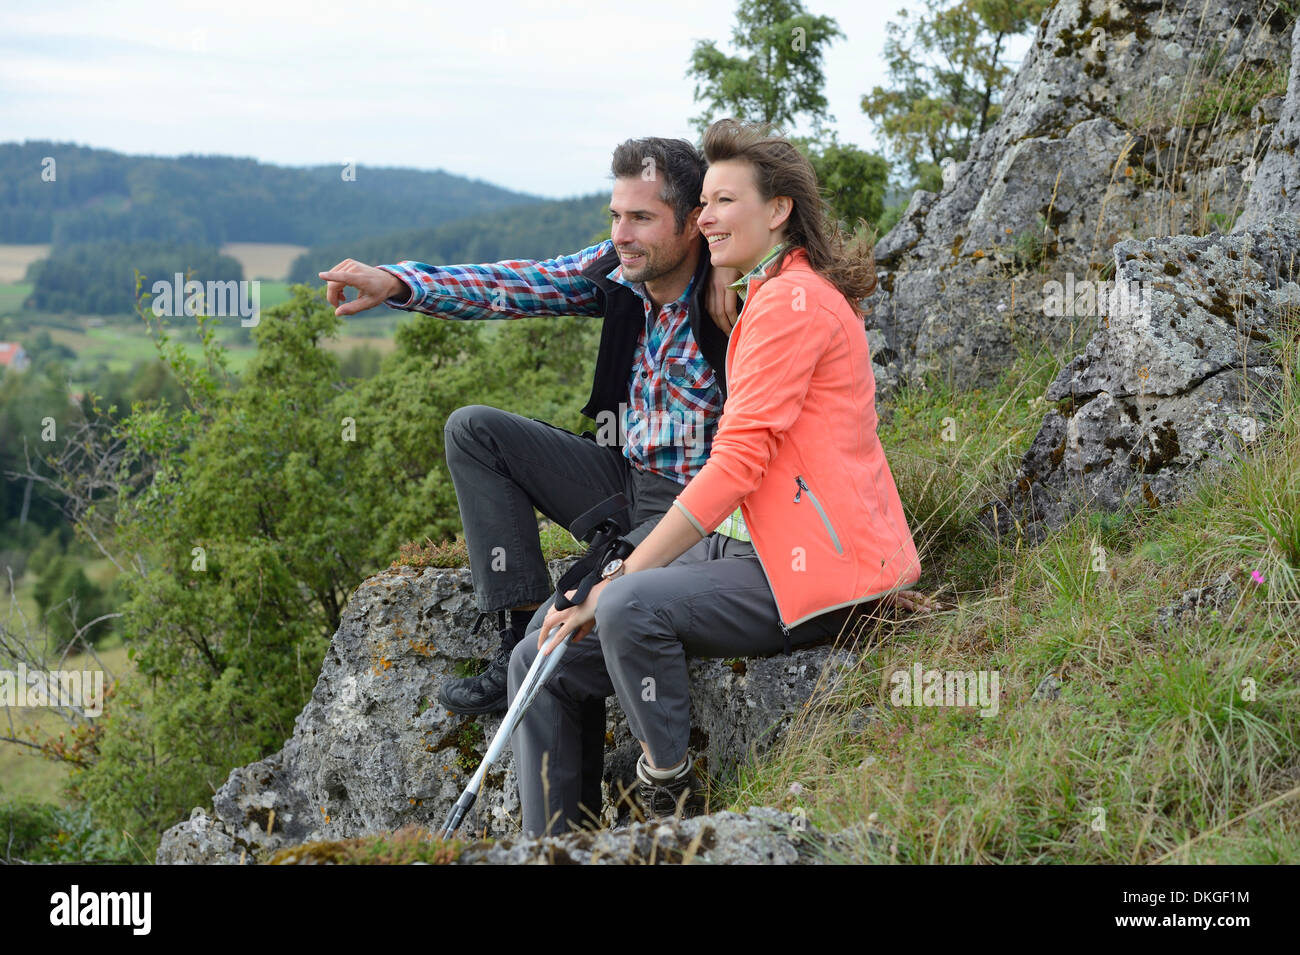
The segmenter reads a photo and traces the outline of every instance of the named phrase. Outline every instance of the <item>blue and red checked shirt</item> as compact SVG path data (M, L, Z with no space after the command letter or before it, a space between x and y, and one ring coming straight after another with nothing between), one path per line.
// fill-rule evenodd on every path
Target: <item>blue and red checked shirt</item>
M706 462L724 405L714 371L701 352L689 325L688 306L694 278L680 297L656 310L641 284L624 280L620 264L606 277L634 291L643 302L645 315L628 380L628 400L619 422L596 421L601 442L622 441L625 456L632 465L686 484ZM547 260L509 260L490 264L434 266L412 261L379 266L403 281L411 291L409 299L389 298L388 306L460 320L510 319L530 316L601 315L596 287L581 271L614 247L611 239L595 246Z

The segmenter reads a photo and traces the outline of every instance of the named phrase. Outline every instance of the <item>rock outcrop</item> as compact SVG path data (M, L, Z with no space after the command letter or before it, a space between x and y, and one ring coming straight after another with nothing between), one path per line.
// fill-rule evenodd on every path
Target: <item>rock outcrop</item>
M1047 282L1104 277L1116 242L1179 234L1204 234L1225 226L1242 207L1250 177L1269 143L1283 104L1280 96L1266 97L1248 108L1226 91L1249 86L1286 64L1291 48L1290 20L1271 6L1251 0L1172 4L1151 0L1060 0L1046 15L992 125L974 144L967 159L951 169L940 193L916 192L901 220L875 247L881 288L872 299L877 385L883 397L897 384L936 371L960 389L991 386L1023 347L1044 347L1069 359L1092 333L1098 317L1057 316L1044 308ZM1274 177L1273 169L1293 158L1265 160L1254 189L1295 181L1294 163Z
M1300 157L1295 153L1300 145L1300 19L1293 32L1288 88L1280 107L1274 100L1262 101L1256 108L1260 129L1264 129L1273 109L1277 108L1280 114L1272 130L1265 155L1256 172L1248 168L1246 176L1252 183L1242 214L1233 227L1234 232L1257 228L1267 220L1280 214L1300 215Z
M828 836L808 826L803 817L760 806L742 814L728 812L665 823L636 823L620 829L570 833L562 836L543 838L508 837L494 842L478 842L465 847L453 865L516 865L537 864L589 865L702 864L725 865L795 865L845 861L851 851L844 835ZM329 848L309 845L277 854L276 864L313 864L329 855ZM865 838L880 841L881 834L868 831Z
M165 833L157 857L158 863L212 863L262 860L283 847L395 831L412 823L436 831L472 773L501 719L450 715L436 700L436 686L467 660L490 656L496 647L496 633L469 634L478 616L469 570L397 567L366 580L352 596L328 651L310 701L296 720L293 735L278 753L235 771L214 796L211 815L201 809ZM857 661L853 653L825 645L767 658L691 661L692 750L711 773L722 774L770 746L815 692L831 687L836 675ZM494 837L518 833L519 806L512 755L508 752L494 767L462 832ZM630 768L638 749L615 697L607 706L606 789L617 796L619 781L632 779ZM568 561L551 564L553 581L568 567ZM606 823L618 821L611 801L606 803Z
M1034 544L1085 506L1114 511L1161 505L1177 499L1197 477L1220 466L1265 434L1278 409L1283 379L1276 346L1296 333L1300 301L1300 220L1280 215L1256 230L1202 237L1182 236L1120 243L1114 248L1116 284L1135 290L1112 309L1107 324L1060 373L1045 395L1059 406L1047 414L1004 499L986 504L978 523L996 537L1020 534Z

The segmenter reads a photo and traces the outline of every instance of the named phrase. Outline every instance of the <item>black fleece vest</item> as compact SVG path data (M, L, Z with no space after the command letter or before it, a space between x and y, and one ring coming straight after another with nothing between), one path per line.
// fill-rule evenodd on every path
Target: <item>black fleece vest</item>
M617 251L612 249L583 271L584 277L595 283L603 317L602 330L591 395L582 413L593 421L601 411L608 411L618 420L620 403L629 402L629 382L638 339L645 324L644 300L630 289L605 277L621 263ZM722 399L726 397L725 363L728 338L706 312L704 306L706 286L710 273L710 258L706 240L701 235L699 258L688 306L689 325L704 358L713 368Z

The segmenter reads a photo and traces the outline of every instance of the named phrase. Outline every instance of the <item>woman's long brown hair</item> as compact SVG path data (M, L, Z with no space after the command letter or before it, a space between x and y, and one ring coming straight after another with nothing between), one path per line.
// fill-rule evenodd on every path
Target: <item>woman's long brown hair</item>
M772 134L769 126L740 123L732 118L715 121L705 132L702 145L706 161L710 164L722 161L743 161L751 164L760 196L765 202L777 196L788 196L794 205L785 225L785 236L789 247L803 247L806 251L811 267L835 286L859 315L865 314L860 301L871 295L877 288L873 242L866 229L848 237L831 216L820 190L814 169L808 159L786 138Z

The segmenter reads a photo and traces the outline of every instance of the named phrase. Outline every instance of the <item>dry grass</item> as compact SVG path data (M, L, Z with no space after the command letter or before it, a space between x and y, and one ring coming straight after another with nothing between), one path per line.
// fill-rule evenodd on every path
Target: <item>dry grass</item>
M27 267L31 263L47 256L50 248L49 243L29 245L0 244L0 284L16 283L23 280Z

